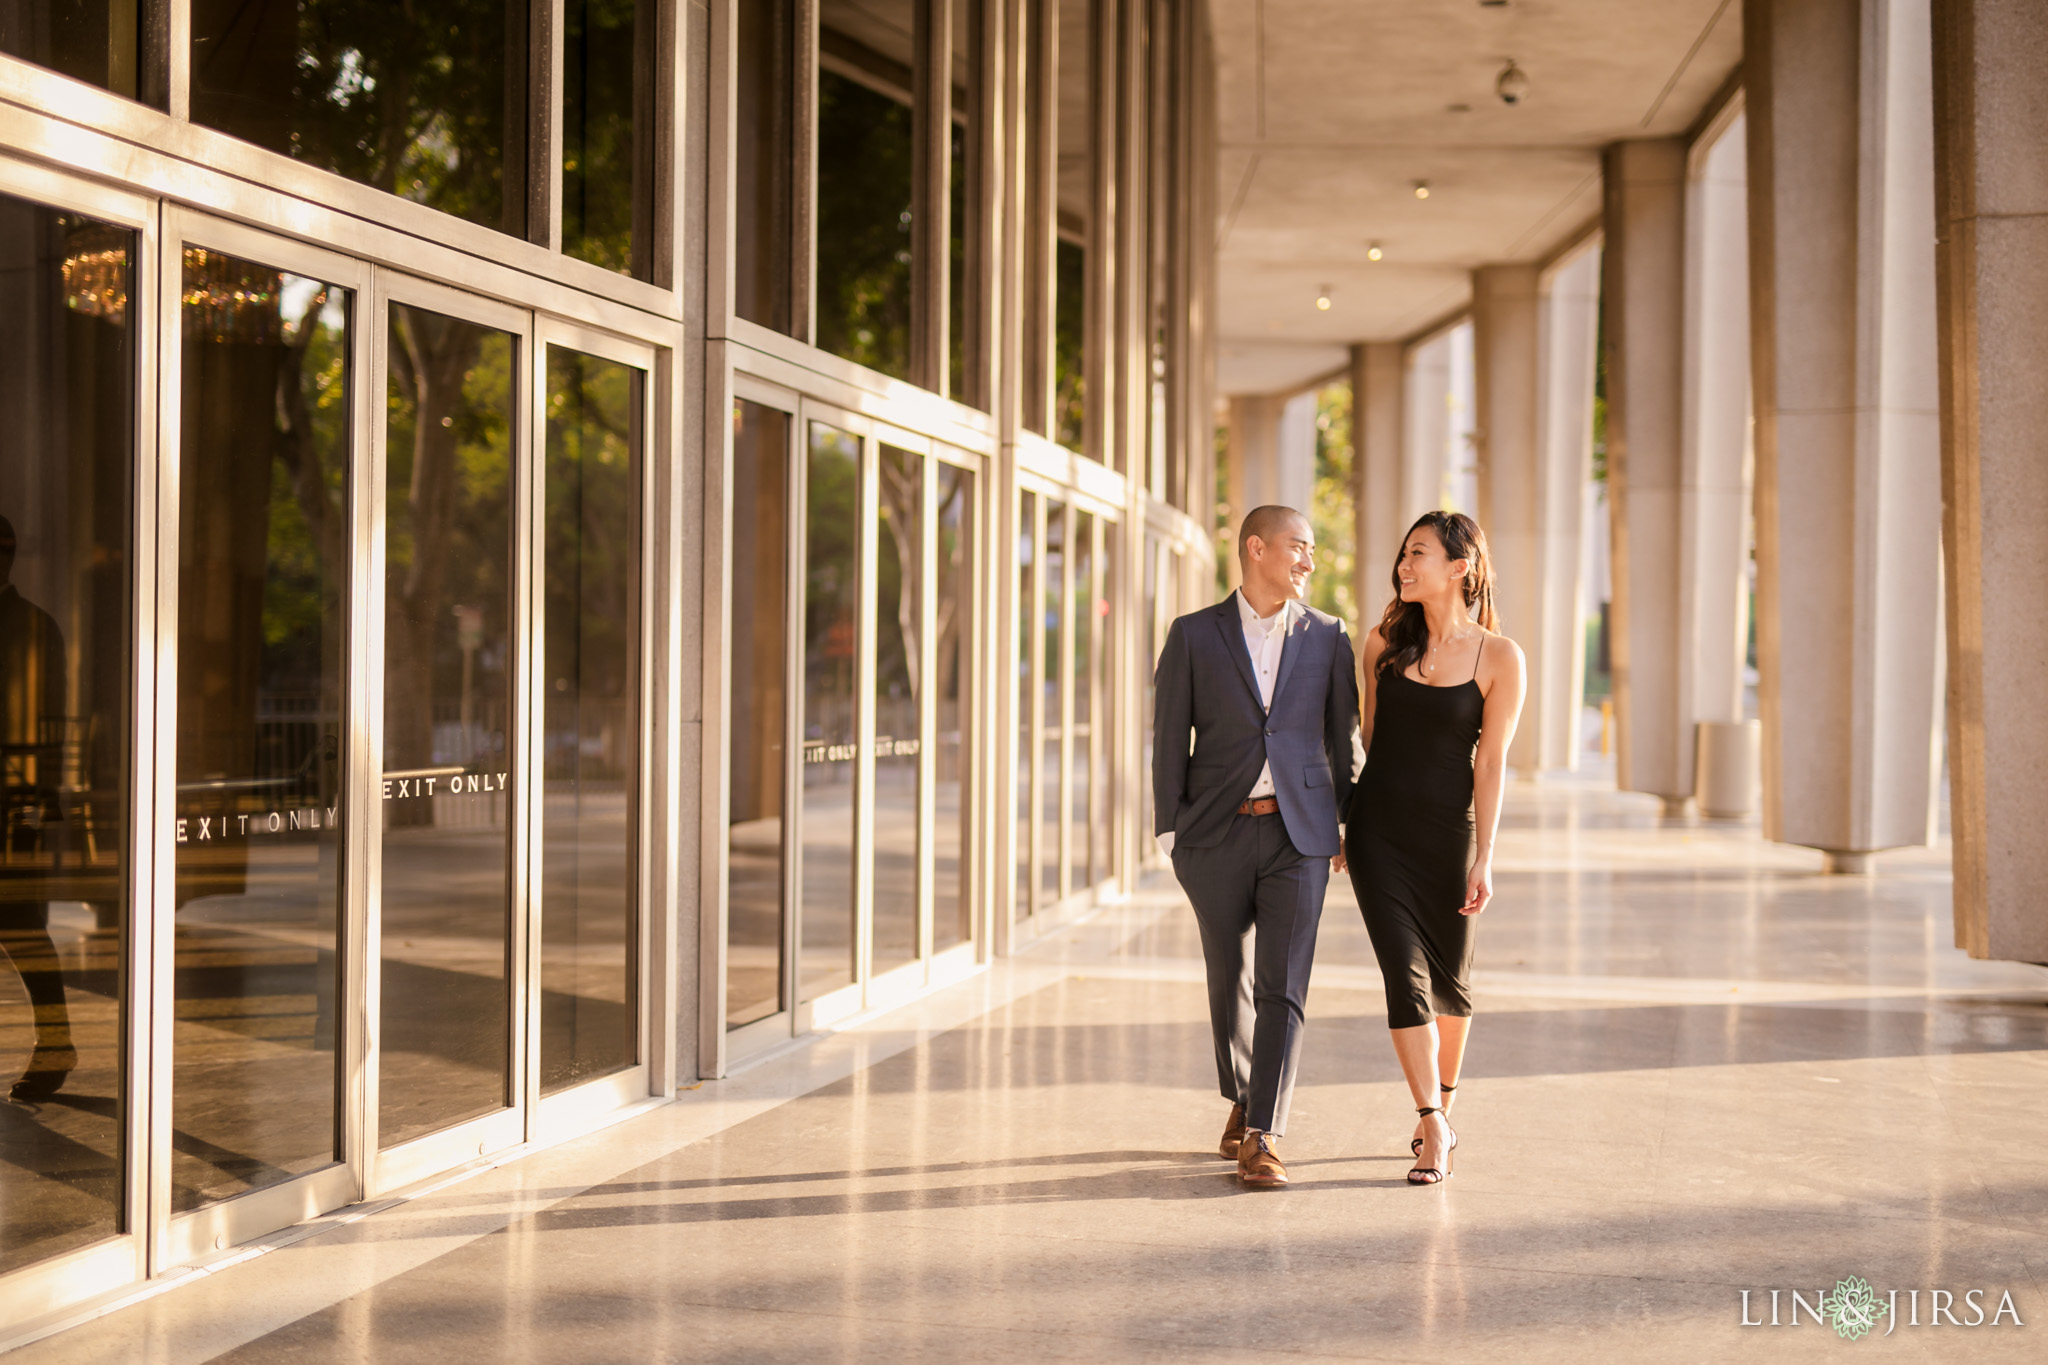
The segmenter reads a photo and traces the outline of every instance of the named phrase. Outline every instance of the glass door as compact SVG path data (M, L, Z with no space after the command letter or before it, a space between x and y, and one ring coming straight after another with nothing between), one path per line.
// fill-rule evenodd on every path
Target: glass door
M8 330L0 354L0 1069L0 1321L24 1322L147 1274L146 1125L151 1103L146 1057L154 1004L149 896L162 839L134 736L145 735L154 658L146 648L156 574L154 480L138 478L140 452L155 450L157 397L148 344L162 307L154 204L0 157L0 301Z
M345 1204L358 1193L350 1133L358 1108L346 1082L360 1056L343 959L351 877L345 852L361 774L347 725L360 637L349 613L360 565L354 449L367 421L367 268L359 262L174 208L166 212L165 278L177 291L163 325L166 501L159 536L160 596L176 671L158 706L172 773L170 837L174 892L159 941L169 950L169 1029L156 1031L154 1075L169 1078L168 1120L153 1136L157 1212L169 1220L163 1254L175 1264Z
M572 1130L594 1112L648 1095L644 962L648 960L647 885L641 874L650 699L646 684L645 539L640 509L656 504L645 450L653 419L650 347L545 320L539 326L542 458L535 500L537 692L539 810L537 836L537 973L531 983L526 1025L539 1043L530 1049L540 1133Z
M530 404L535 378L529 315L437 286L385 276L376 384L384 412L372 458L375 729L377 813L371 822L368 1021L372 1041L367 1103L376 1159L371 1194L523 1139L527 1032L523 1027L531 846L522 816L532 667L531 544L520 525L533 511Z

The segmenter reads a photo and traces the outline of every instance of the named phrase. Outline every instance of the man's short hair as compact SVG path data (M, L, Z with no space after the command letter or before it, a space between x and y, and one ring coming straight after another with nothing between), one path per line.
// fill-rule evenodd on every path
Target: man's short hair
M1262 505L1251 510L1243 520L1238 537L1237 552L1241 562L1248 557L1248 541L1253 535L1270 544L1291 522L1299 520L1305 524L1307 519L1298 510L1282 505Z

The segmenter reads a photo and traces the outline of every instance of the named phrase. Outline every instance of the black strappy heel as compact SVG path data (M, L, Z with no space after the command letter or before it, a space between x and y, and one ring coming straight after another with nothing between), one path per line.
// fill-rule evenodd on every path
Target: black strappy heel
M1411 1155L1419 1156L1424 1140L1419 1137L1411 1139ZM1458 1088L1454 1085L1444 1085L1440 1083L1439 1088L1440 1092L1453 1092ZM1457 1141L1455 1130L1454 1129L1451 1147L1454 1151ZM1446 1115L1446 1121L1448 1112L1447 1108L1443 1111Z
M1418 1186L1438 1184L1450 1177L1449 1169L1416 1166L1407 1173L1407 1183ZM1417 1109L1418 1115L1425 1117L1431 1114L1443 1114L1443 1110L1437 1106ZM1456 1146L1456 1132L1452 1129L1451 1144L1446 1150L1446 1168L1449 1163L1448 1152Z

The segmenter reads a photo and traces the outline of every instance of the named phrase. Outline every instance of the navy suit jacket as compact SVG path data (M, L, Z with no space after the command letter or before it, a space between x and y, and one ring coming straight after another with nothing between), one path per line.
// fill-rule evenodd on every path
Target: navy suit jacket
M1155 672L1154 833L1174 832L1176 847L1211 847L1222 841L1265 764L1270 764L1278 804L1290 841L1303 856L1332 857L1340 851L1339 823L1353 784L1353 735L1359 718L1354 656L1346 631L1336 619L1305 606L1286 637L1269 710L1262 706L1234 592L1220 604L1180 617L1171 626Z

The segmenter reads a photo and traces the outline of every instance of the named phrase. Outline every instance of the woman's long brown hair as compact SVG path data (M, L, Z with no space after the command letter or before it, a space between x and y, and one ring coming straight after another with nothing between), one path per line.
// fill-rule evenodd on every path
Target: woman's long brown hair
M1378 629L1386 645L1377 661L1376 676L1383 676L1390 670L1402 673L1425 656L1430 642L1424 609L1420 603L1404 602L1400 596L1400 564L1406 553L1407 540L1424 527L1434 530L1449 560L1467 559L1469 567L1463 582L1464 601L1470 615L1487 631L1497 633L1490 557L1483 532L1471 518L1463 514L1438 510L1426 513L1414 522L1402 539L1401 548L1390 577L1395 595L1385 610Z

